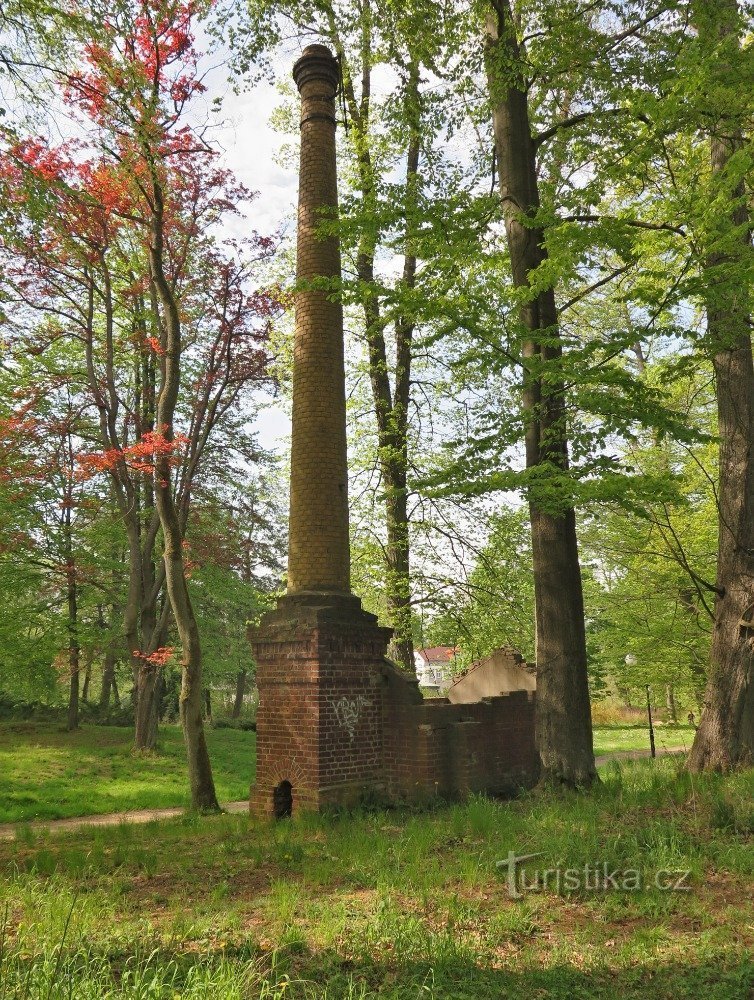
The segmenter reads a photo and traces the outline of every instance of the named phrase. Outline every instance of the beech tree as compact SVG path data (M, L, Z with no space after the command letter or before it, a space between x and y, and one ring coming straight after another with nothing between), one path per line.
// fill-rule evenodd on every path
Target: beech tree
M128 166L136 215L146 234L150 287L155 298L158 332L155 347L160 356L158 385L155 402L155 430L149 434L155 503L163 536L163 565L167 590L182 649L181 721L186 743L192 806L205 810L218 809L202 718L202 685L201 642L185 575L182 526L172 484L176 434L175 426L181 375L182 325L178 294L170 279L166 242L171 194L169 163L193 155L201 146L179 114L189 99L203 88L196 72L197 56L192 46L191 30L194 5L171 2L158 6L124 3L106 23L102 42L88 51L88 67L70 80L71 97L111 138L114 160ZM159 650L150 655L154 666Z
M6 245L16 259L16 295L26 310L53 313L70 321L66 333L83 345L88 387L99 418L101 449L82 460L88 473L109 475L129 539L130 583L125 609L125 629L137 683L137 745L150 746L155 734L155 691L161 665L170 652L164 644L171 609L184 656L181 713L188 754L193 804L204 809L217 807L201 720L201 645L185 573L184 546L194 484L216 428L235 419L246 387L265 379L264 339L276 304L270 295L249 288L255 261L269 253L273 242L253 235L242 245L223 246L209 233L222 215L233 210L248 194L213 164L214 153L184 121L188 101L203 90L190 30L199 9L193 4L167 3L159 7L124 3L101 21L87 23L81 70L67 75L65 97L87 130L88 158L70 146L53 149L36 140L16 140L6 159L26 185L40 192L39 199L17 199L18 226ZM161 566L153 559L160 537L165 548ZM159 599L164 585L170 601Z
M752 672L752 636L754 628L754 458L754 363L752 357L752 272L751 222L747 181L751 179L752 161L744 139L744 128L750 128L753 109L747 87L741 88L740 78L751 80L754 66L750 52L741 52L740 38L744 28L736 0L723 0L713 6L694 2L691 7L699 39L703 83L696 108L709 139L710 193L719 210L704 234L707 256L703 272L707 330L704 346L712 360L715 375L720 446L718 498L719 514L718 554L709 681L704 699L704 709L689 761L692 770L713 769L725 770L754 760L754 686Z
M547 263L544 229L536 220L540 202L536 155L528 107L526 78L520 40L509 2L497 2L488 22L487 60L500 190L514 284L524 291L520 317L529 335L521 350L525 366L523 393L527 468L548 467L568 471L568 432L563 381L543 378L543 367L560 358L562 351L553 283L536 288L534 275ZM536 489L529 492L537 625L537 741L544 774L561 782L588 786L596 776L592 745L583 596L576 533L576 512L567 502L559 512L537 500Z
M651 497L674 495L673 477L663 470L635 475L626 444L642 426L689 442L694 436L659 386L643 379L633 364L634 348L672 322L672 276L665 287L640 273L643 245L657 234L669 235L677 228L653 217L638 219L623 215L620 164L635 165L636 128L642 117L627 97L624 82L640 74L643 38L660 33L663 7L612 5L605 12L575 4L503 4L476 4L467 36L469 62L478 72L454 77L469 103L479 93L482 70L488 98L476 121L488 110L492 118L492 179L500 201L477 191L465 234L457 236L459 252L470 231L482 234L478 253L460 263L462 277L438 289L434 310L455 326L449 348L456 370L476 396L469 403L467 426L435 478L445 494L467 496L510 489L520 490L529 503L537 612L538 732L544 779L585 786L595 777L591 747L584 600L577 541L577 511L617 502L635 511ZM505 229L504 247L489 224L500 217ZM483 24L487 23L483 54L479 42Z
M654 22L654 30L635 36L635 72L621 81L620 96L632 111L636 131L630 155L611 169L615 187L621 191L623 220L653 233L638 260L645 303L655 309L659 301L676 306L676 378L688 365L681 337L713 369L717 404L718 457L715 463L704 463L696 453L694 459L716 485L718 533L717 569L714 581L687 573L690 592L709 608L713 626L705 709L690 760L691 767L724 769L751 758L754 709L748 679L751 671L746 623L750 596L749 531L751 508L751 358L750 325L751 250L747 193L752 177L747 141L752 119L751 93L752 53L741 41L750 25L744 5L729 3L713 6L691 2L648 8L640 22ZM589 215L591 223L600 223L599 215ZM703 314L707 328L696 319Z

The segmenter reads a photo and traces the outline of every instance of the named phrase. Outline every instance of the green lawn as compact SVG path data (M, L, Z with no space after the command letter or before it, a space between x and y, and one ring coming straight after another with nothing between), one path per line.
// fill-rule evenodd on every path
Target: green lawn
M85 725L77 732L67 733L58 725L19 722L0 724L0 822L58 818L145 808L157 808L188 805L188 796L185 752L181 730L176 726L162 726L159 747L155 752L135 754L132 750L132 730L128 728ZM207 734L218 797L222 802L247 798L253 770L255 734L238 730L209 728Z
M754 983L751 889L754 873L754 770L735 775L691 777L672 759L608 764L599 787L589 794L534 792L508 803L477 799L424 812L379 811L269 823L242 816L187 817L169 822L51 834L21 828L17 839L0 846L0 997L93 1000L156 998L160 1000L372 1000L502 1000L525 997L540 1000L645 1000L748 1000ZM606 886L559 891L553 882L510 899L503 871L495 864L510 852L542 855L527 868L531 885L534 866L575 870L607 864L611 873L637 870L640 878L632 891ZM656 884L658 873L688 871L688 891L667 891Z
M615 725L611 726L594 727L594 749L596 755L633 750L650 750L649 732L647 726L627 726ZM657 725L655 729L655 742L658 750L684 748L689 750L693 742L695 729L687 725Z

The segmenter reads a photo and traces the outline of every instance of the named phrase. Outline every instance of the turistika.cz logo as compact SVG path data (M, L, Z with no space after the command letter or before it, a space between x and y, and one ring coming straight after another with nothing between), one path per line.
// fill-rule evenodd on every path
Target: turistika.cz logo
M579 868L563 868L559 866L546 869L527 870L526 863L543 856L543 851L519 856L510 850L506 859L496 862L496 867L506 870L506 888L510 898L517 899L531 892L553 891L559 894L565 892L637 892L653 888L663 891L690 891L688 882L690 871L662 869L650 875L638 869L613 869L608 861L589 862Z

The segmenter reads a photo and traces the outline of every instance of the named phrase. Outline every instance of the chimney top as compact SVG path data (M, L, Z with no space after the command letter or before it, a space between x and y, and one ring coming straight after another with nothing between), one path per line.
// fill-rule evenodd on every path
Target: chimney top
M330 83L333 90L333 96L337 92L340 80L340 68L336 59L328 47L321 44L313 44L306 47L302 54L293 66L293 78L300 92L308 82L316 80Z

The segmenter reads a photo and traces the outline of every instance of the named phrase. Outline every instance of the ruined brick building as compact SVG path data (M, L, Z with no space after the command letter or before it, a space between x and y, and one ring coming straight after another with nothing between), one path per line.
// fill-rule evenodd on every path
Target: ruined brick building
M536 779L537 757L534 747L534 693L522 690L465 704L422 697L416 681L384 658L390 634L351 592L342 308L327 292L326 281L341 277L338 238L320 234L322 218L337 211L335 99L339 84L339 65L325 45L310 45L292 71L301 97L301 137L293 389L291 480L287 592L252 635L259 693L256 782L251 793L251 808L262 815L285 816L300 810L355 804L366 799L393 801L438 795L457 797L476 791L503 795Z

